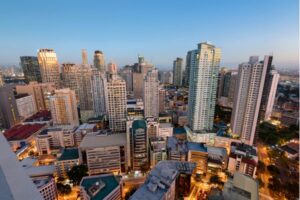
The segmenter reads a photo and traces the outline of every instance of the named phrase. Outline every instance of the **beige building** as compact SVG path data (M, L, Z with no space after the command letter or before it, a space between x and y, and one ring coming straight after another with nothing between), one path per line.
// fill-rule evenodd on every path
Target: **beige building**
M56 87L59 87L60 85L60 72L57 57L55 51L52 49L39 49L38 56L38 61L42 78L42 82L45 83L54 83Z
M79 155L79 153L77 148L65 148L60 156L55 163L56 168L56 172L57 176L67 178L67 174L72 168L73 167L80 164Z
M53 123L57 125L70 125L75 126L79 125L78 115L77 108L75 91L68 89L70 88L64 88L66 89L55 90L55 94L49 97L51 114L52 115Z
M31 95L35 98L34 99L36 106L36 111L45 110L51 109L49 107L48 96L49 96L54 93L55 87L54 83L43 83L31 82L27 85L17 85L16 87L16 91L18 94L21 93L26 93Z
M158 117L159 113L159 87L158 74L158 70L156 69L151 69L147 74L144 80L143 89L144 110L145 114L144 112L145 117Z
M15 96L17 107L20 117L23 117L21 118L25 119L33 115L37 112L36 105L34 99L32 95L24 94L19 94Z
M106 109L108 114L109 122L109 126L111 130L115 132L124 131L126 130L126 120L127 106L126 85L125 81L120 77L116 74L111 74L109 79L108 79L105 90L106 95L105 96Z
M58 199L58 196L55 181L53 177L49 176L42 176L40 177L36 177L32 178L32 180L35 185L43 197L44 200L54 200Z

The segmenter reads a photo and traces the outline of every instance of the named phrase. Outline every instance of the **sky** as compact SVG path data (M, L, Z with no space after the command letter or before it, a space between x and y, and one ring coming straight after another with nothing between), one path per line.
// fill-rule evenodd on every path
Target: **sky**
M198 43L208 41L222 49L221 66L236 68L239 63L247 61L250 55L258 55L261 59L265 55L270 54L274 55L274 64L279 68L299 68L299 0L293 0L161 0L109 0L105 1L77 0L56 0L48 1L28 0L24 1L11 0L1 2L0 11L0 66L19 65L19 56L36 56L38 48L53 48L57 54L59 63L68 62L81 63L81 49L87 49L90 64L92 64L94 50L101 50L105 55L106 62L115 62L119 67L136 62L138 55L143 55L147 61L152 63L160 69L171 69L173 61L177 56L185 59L187 51L197 48Z

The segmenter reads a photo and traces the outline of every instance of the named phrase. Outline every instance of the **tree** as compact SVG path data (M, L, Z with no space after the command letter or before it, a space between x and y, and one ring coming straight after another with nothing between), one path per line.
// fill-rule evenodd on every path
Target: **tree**
M274 165L268 165L267 168L269 172L273 175L279 175L280 173L280 169Z
M88 172L87 174L88 168L84 165L79 165L72 167L72 169L67 173L69 178L69 179L73 181L73 184L78 185L79 185L79 184L81 180L84 176L88 176Z
M56 185L57 187L58 193L62 195L66 195L71 193L71 186L67 184L65 185L61 183L57 183Z
M217 184L221 182L220 179L221 178L217 175L214 175L210 177L210 182L213 183L217 183Z

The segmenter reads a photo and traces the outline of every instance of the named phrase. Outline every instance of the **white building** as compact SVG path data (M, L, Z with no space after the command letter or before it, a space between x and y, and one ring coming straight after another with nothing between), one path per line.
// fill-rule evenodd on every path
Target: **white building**
M43 177L38 177L32 178L33 183L34 183L39 191L43 197L44 200L57 200L57 193L56 184L53 177L49 176L41 176Z
M37 112L35 101L32 95L24 94L19 94L16 96L15 97L18 111L20 116L24 118L24 119L29 117L33 115Z
M109 76L111 76L108 80L106 86L106 90L107 92L105 96L105 101L106 109L108 114L109 122L109 126L112 131L116 132L125 131L126 129L126 121L127 103L126 88L126 84L124 80L116 74L112 74Z
M56 171L57 176L66 178L68 177L67 174L72 168L72 167L76 166L80 164L79 153L77 148L65 148L62 153L60 157L55 161Z
M95 115L98 116L103 114L106 113L106 106L105 97L107 94L107 90L106 92L107 86L107 81L105 75L105 73L103 73L97 70L93 70L92 73L91 83L92 93L93 104Z
M51 114L52 115L53 123L56 125L70 125L75 126L79 125L78 113L77 109L76 96L74 91L69 89L70 88L64 88L66 89L55 90L55 94L49 97Z
M234 101L233 109L231 119L231 125L232 133L239 136L243 142L247 144L252 145L254 141L256 128L262 96L265 80L268 61L268 56L265 57L264 63L260 63L257 56L251 56L249 62L240 64L239 67L238 78Z
M271 76L272 80L271 81L271 85L267 102L266 107L266 109L264 119L265 121L270 120L272 114L275 98L278 84L280 77L279 73L275 70L272 70L271 72Z
M101 131L87 134L83 139L79 147L80 152L80 156L81 162L86 163L88 167L89 175L93 175L97 174L110 172L113 173L119 173L124 172L127 167L127 163L126 140L126 133L113 134L108 132L109 131Z
M215 111L216 94L218 78L218 73L221 55L221 50L212 45L208 43L198 43L198 49L190 51L189 62L187 59L187 63L190 63L189 70L190 70L189 79L189 87L188 110L188 117L189 125L193 131L212 130L213 126L214 113Z
M159 111L159 87L158 74L158 70L156 69L151 69L147 74L144 80L143 91L144 106L145 112L145 117L158 117Z
M171 123L160 123L159 126L158 137L163 137L165 140L167 137L171 137L173 134L173 127Z

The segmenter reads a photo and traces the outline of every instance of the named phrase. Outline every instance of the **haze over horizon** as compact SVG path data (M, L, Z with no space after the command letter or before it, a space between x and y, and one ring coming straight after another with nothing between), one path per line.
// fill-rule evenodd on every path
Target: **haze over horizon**
M230 1L222 2L215 0L207 2L201 1L168 1L160 2L159 7L153 1L149 2L135 1L114 1L106 2L90 1L82 5L82 1L62 2L44 2L40 4L29 1L16 3L12 1L3 2L0 10L0 14L2 31L0 35L1 40L0 59L0 66L19 65L19 56L36 56L38 48L51 48L56 51L59 63L70 62L81 63L81 49L86 49L89 57L89 63L92 64L93 50L103 50L105 57L106 63L113 61L120 67L136 62L138 54L144 56L146 61L152 63L160 69L171 69L173 60L177 57L181 57L185 60L187 51L197 48L198 43L208 41L222 49L221 66L236 68L239 63L246 62L251 55L258 55L262 60L264 55L273 54L276 68L299 68L299 44L293 41L299 41L298 1L267 0L262 2L258 0L250 1Z

